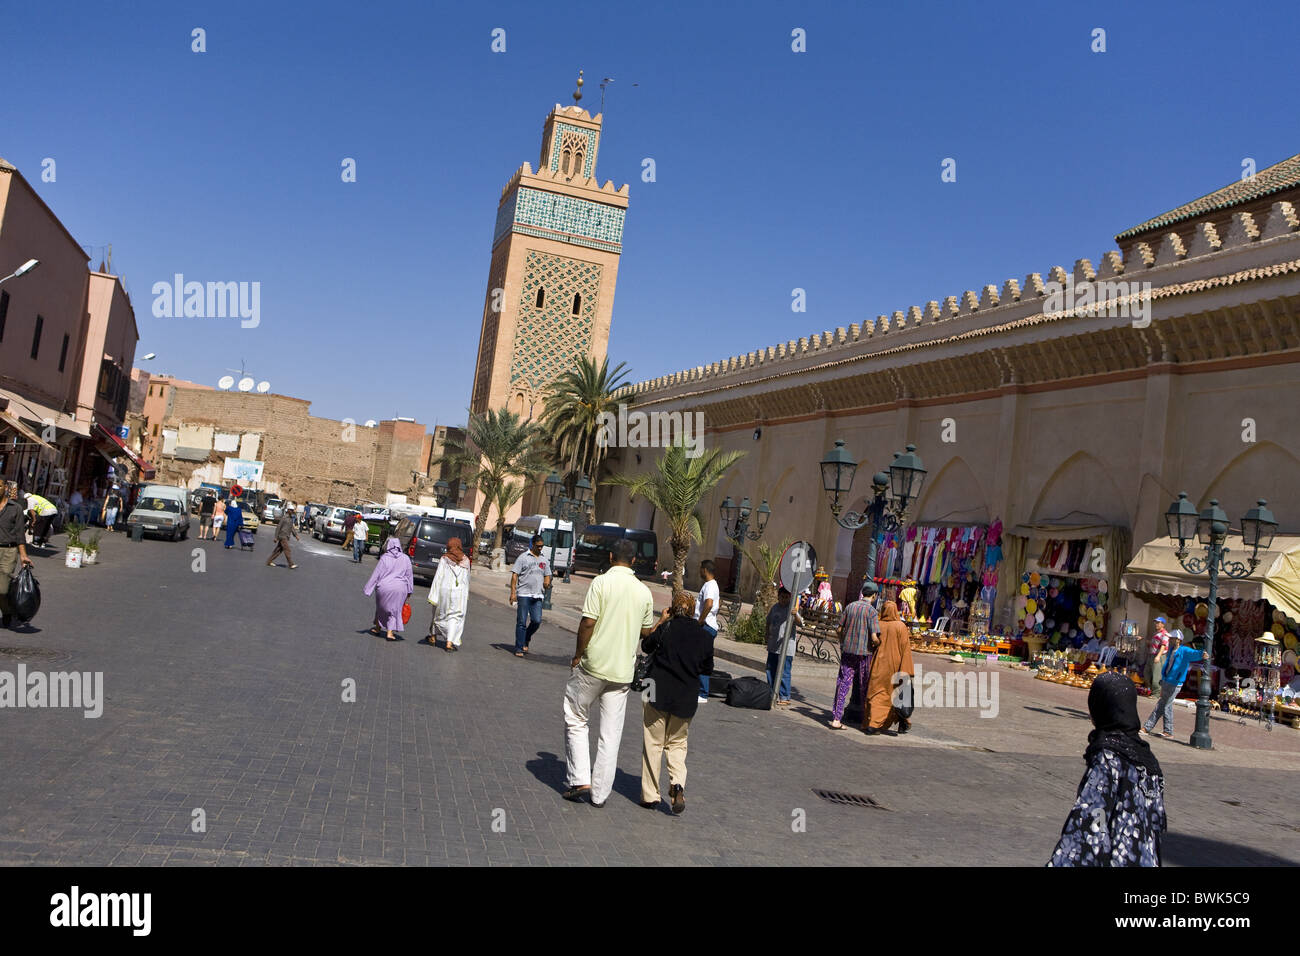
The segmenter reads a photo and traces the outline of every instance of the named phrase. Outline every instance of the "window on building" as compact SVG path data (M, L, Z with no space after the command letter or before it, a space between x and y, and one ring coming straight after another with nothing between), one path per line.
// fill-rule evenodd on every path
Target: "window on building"
M152 428L152 433L153 437L157 437L159 433L159 424L154 424Z
M579 293L575 293L572 308L572 314L576 316L580 314L581 301L581 297Z
M539 286L537 293L535 303L535 307L539 309L544 308L544 289Z
M43 326L43 316L37 315L36 320L30 357L33 359L38 359L39 348Z
M58 366L58 371L63 373L65 366L70 338L66 332L63 336L60 356Z
M0 291L0 341L3 341L5 324L9 302L9 296L8 292Z
M567 175L570 170L571 154L569 150L564 149L561 167L563 174Z

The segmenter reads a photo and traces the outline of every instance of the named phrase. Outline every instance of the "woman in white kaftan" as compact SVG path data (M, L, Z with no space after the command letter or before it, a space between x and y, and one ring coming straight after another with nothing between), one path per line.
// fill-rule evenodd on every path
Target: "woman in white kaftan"
M470 567L470 561L463 551L462 542L456 537L448 542L446 553L441 557L428 594L428 601L433 607L433 616L428 641L432 646L441 641L448 652L458 650L461 642L468 603Z

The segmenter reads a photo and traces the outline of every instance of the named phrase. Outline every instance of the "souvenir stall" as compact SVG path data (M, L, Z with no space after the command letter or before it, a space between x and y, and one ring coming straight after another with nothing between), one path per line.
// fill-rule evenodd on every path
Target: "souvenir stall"
M1241 698L1239 689L1251 689L1259 659L1258 638L1267 634L1277 641L1278 687L1288 689L1297 676L1297 656L1300 652L1300 537L1277 535L1253 572L1245 578L1219 578L1211 679L1212 689L1221 705L1259 709L1257 700ZM1177 560L1174 541L1165 536L1146 543L1135 555L1123 574L1123 586L1169 619L1169 630L1180 629L1186 636L1203 637L1210 614L1207 577L1187 572ZM1198 696L1201 664L1196 663L1190 671L1181 696L1189 699ZM1228 535L1229 554L1247 554L1239 535Z
M914 635L923 635L940 621L946 633L972 638L988 634L991 608L996 596L999 568L1002 558L1002 525L1000 519L991 525L915 525L896 533L884 535L878 547L878 572L875 580L882 590L882 600L895 600L904 619L913 625Z
M833 620L837 622L843 607L842 603L834 600L831 589L830 576L823 565L815 569L812 586L797 597L801 617L806 621L824 623Z

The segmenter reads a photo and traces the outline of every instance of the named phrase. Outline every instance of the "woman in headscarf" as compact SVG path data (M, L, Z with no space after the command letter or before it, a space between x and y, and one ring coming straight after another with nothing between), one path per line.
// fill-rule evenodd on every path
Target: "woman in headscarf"
M231 498L226 508L225 519L226 532L225 537L225 549L232 549L236 534L243 524L242 511L238 498Z
M899 725L899 733L906 733L910 728L910 724L893 705L893 696L897 687L894 676L904 672L910 677L915 675L907 626L901 621L898 608L894 601L886 601L880 613L880 631L872 660L864 709L862 728L868 734L880 733L889 729L896 721Z
M1087 702L1094 726L1084 757L1087 768L1078 788L1076 800L1048 866L1160 866L1160 836L1167 828L1163 774L1159 763L1139 733L1136 689L1128 676L1110 671L1094 679Z
M465 620L471 563L464 552L461 538L451 538L440 560L428 594L428 601L433 607L433 616L426 642L435 647L439 638L443 641L445 649L449 652L459 649Z
M397 640L394 633L403 631L402 610L414 587L413 570L410 558L402 551L398 536L392 535L387 538L377 564L364 589L366 595L374 594L376 606L375 620L371 632L377 636L384 630L389 641Z

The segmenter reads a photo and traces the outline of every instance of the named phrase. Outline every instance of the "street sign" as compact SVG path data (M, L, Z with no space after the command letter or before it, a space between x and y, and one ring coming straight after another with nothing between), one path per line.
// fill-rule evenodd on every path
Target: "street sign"
M815 550L811 544L799 540L790 545L782 555L780 569L780 584L797 595L810 584L817 559ZM797 577L806 576L808 580L800 587L796 589Z

